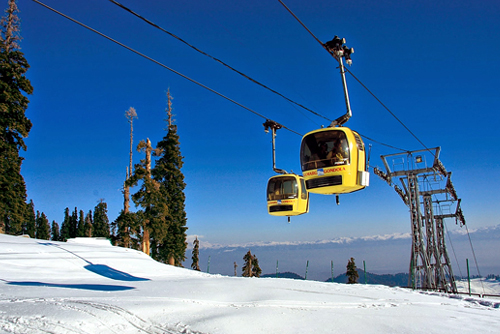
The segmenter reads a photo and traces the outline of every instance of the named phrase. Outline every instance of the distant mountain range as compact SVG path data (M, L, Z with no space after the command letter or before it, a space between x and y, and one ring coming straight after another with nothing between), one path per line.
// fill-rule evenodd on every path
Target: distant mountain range
M408 273L412 241L410 233L397 233L388 235L376 235L361 237L342 237L312 241L296 241L262 242L225 245L211 244L200 237L199 263L202 271L217 274L234 276L234 263L238 265L237 275L241 275L244 263L243 257L249 249L258 258L260 268L271 277L276 277L276 268L283 273L298 273L304 277L307 269L307 279L318 281L331 280L332 266L334 270L335 281L345 281L337 275L345 272L347 263L350 258L354 258L358 267L367 271L367 284L385 284L393 286L407 286L408 277L396 273ZM447 244L454 246L447 249L452 260L453 275L460 276L466 276L466 259L472 259L470 236L473 240L475 252L480 260L482 273L500 274L500 266L497 253L493 250L500 249L500 223L499 225L482 228L476 230L470 229L468 236L465 229L458 229L448 233ZM183 266L191 267L190 255ZM360 273L359 283L364 283L364 272ZM480 274L471 266L471 275ZM374 271L380 275L370 274ZM393 275L381 275L387 273Z
M408 273L388 274L379 275L367 272L366 273L366 284L381 285L392 286L407 287L409 277ZM268 274L262 275L259 277L266 278L284 278L304 280L304 277L292 272L282 272L284 273L272 274ZM347 277L345 273L334 277L334 282L339 283L347 283ZM360 269L357 269L359 276L358 283L363 284L365 283L365 278L364 271ZM329 278L324 281L326 282L330 282L333 280Z

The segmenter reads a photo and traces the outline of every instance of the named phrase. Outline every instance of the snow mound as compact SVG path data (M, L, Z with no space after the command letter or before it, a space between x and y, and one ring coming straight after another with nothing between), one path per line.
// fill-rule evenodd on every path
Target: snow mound
M497 332L500 327L499 300L421 292L377 285L354 285L286 279L229 277L208 274L158 263L139 251L95 243L56 242L0 235L0 333L7 333L215 333L344 333L348 332L379 333L456 333Z

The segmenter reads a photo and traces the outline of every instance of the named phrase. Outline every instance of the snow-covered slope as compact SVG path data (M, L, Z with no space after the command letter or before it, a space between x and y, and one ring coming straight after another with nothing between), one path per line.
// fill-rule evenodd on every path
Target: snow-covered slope
M102 242L52 242L4 235L0 235L0 332L5 333L268 333L471 333L496 333L500 331L500 300L417 292L405 289L366 285L354 285L269 278L239 278L207 274L157 263L142 253L133 250L110 246Z

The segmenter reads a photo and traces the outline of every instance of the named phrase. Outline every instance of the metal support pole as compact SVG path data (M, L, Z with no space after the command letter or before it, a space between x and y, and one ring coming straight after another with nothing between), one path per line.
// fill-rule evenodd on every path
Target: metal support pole
M208 261L207 269L207 273L210 273L209 268L210 270L210 264L211 256L209 256Z
M469 262L468 257L466 260L467 270L468 284L469 296L471 296L471 286L470 277L469 266Z
M348 90L346 81L345 72L345 68L343 64L342 57L339 57L338 62L339 60L339 66L342 79L342 83L344 92L346 107L346 114L343 116L347 119L345 119L345 123L352 115L352 111L350 105Z
M366 265L364 260L363 259L364 273L364 281L365 283L363 284L367 284L366 268Z
M332 284L334 281L334 268L333 261L331 261L331 274Z
M276 278L278 278L278 261L277 259L276 266Z
M305 280L307 280L307 276L309 263L309 261L308 259L306 265Z
M282 128L282 125L278 123L271 120L265 120L267 121L263 124L266 133L268 132L269 128L271 128L272 136L272 151L273 171L274 171L279 174L287 174L286 170L284 170L276 168L275 144L276 130Z
M325 49L338 61L342 82L343 87L346 106L346 113L333 121L328 127L341 126L349 120L352 115L349 98L348 91L345 74L346 71L343 62L343 57L349 65L352 63L350 56L354 51L354 49L350 49L345 46L345 39L335 36L333 40L328 42L324 44Z

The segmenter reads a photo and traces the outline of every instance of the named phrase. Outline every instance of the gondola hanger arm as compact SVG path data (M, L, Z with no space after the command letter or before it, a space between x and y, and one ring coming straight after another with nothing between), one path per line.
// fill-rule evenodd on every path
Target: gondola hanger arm
M339 66L343 87L345 99L347 113L332 121L329 127L341 126L347 122L352 116L352 110L351 110L347 86L345 75L345 70L343 62L343 57L349 66L352 64L351 54L354 53L354 49L348 47L344 45L346 42L345 38L340 38L336 35L332 40L323 44L323 47L339 62Z
M282 125L274 121L267 119L263 124L266 133L268 133L270 128L271 129L272 135L272 153L273 167L273 171L274 171L279 174L287 174L286 170L276 168L275 146L275 142L276 130L281 129Z

